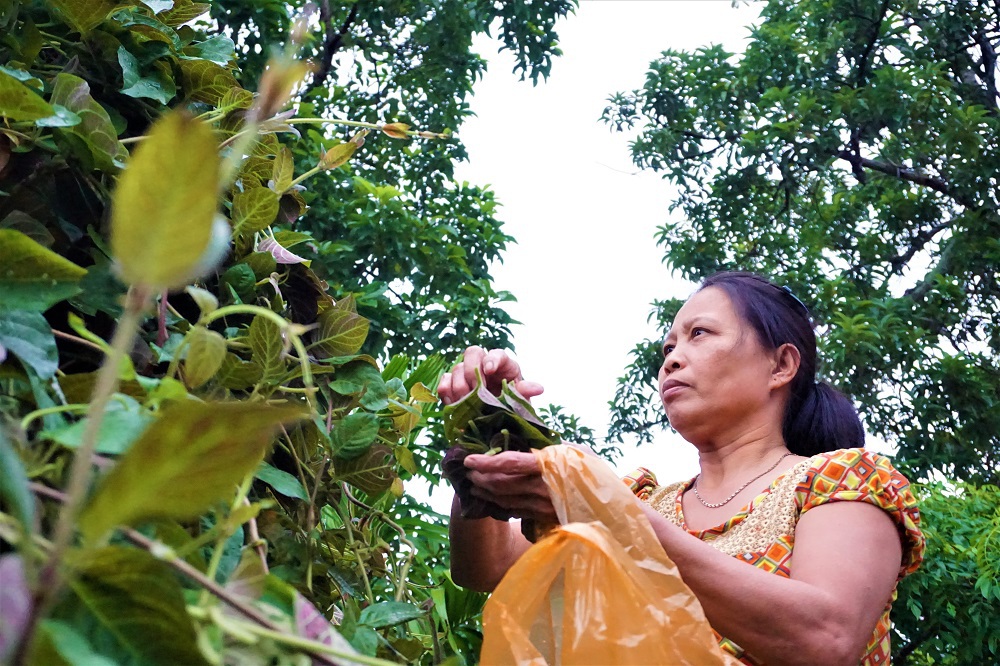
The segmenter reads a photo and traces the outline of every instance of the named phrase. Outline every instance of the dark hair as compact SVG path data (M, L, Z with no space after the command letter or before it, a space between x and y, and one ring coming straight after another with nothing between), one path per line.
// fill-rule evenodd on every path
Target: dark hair
M842 448L862 447L864 443L864 430L855 408L849 398L825 382L816 382L817 362L816 338L808 308L786 288L780 287L762 276L746 272L722 272L709 277L702 282L699 291L709 287L720 288L726 293L741 319L751 327L762 345L772 352L784 344L792 344L798 349L801 359L798 371L790 385L791 392L782 423L782 432L787 447L795 454L809 456Z

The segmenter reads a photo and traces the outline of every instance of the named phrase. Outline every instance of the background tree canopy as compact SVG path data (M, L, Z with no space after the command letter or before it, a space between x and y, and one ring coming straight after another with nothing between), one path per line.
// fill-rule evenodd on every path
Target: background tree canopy
M665 51L650 67L643 89L613 95L603 117L612 128L641 130L631 149L636 165L661 172L680 192L670 209L678 214L657 232L669 267L691 281L725 269L753 270L776 277L810 305L819 326L825 377L854 396L870 432L899 448L897 462L913 477L996 485L1000 479L1000 106L997 84L1000 41L1000 5L986 0L768 0L742 57L711 46L692 52ZM935 521L957 515L996 537L999 514L995 494L972 485L945 493L939 486L925 487L932 559L941 557L906 585L896 614L897 651L917 663L981 663L997 660L1000 631L996 571L986 566L990 544L977 529L945 531ZM612 437L650 439L650 428L666 425L653 391L659 342L649 339L638 344L613 402ZM665 333L679 302L654 302L654 316ZM981 642L960 639L959 625L984 637Z

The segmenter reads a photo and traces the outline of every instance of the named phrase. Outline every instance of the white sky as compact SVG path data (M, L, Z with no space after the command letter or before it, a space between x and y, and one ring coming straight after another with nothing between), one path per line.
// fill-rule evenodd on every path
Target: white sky
M526 378L542 383L547 391L534 402L559 404L603 436L606 431L617 379L629 361L628 354L636 342L655 333L647 319L653 299L688 295L693 286L672 277L661 261L664 252L654 244L656 228L667 220L673 189L655 173L639 171L630 161L627 136L611 132L599 119L610 94L642 87L649 64L665 49L691 50L720 42L730 51L741 51L759 11L756 5L734 8L729 0L582 0L576 13L556 25L563 55L554 60L549 80L534 87L512 75L513 59L506 53L497 54L499 43L484 37L473 45L491 63L484 79L475 85L471 107L476 114L457 130L469 153L469 162L457 166L457 179L490 186L496 193L505 230L517 240L493 271L496 289L511 291L519 300L506 308L522 325L513 327L514 344ZM624 446L619 468L622 475L641 465L651 468L663 482L693 476L697 471L694 449L667 431L650 446ZM450 492L436 492L431 503L441 512L450 504Z

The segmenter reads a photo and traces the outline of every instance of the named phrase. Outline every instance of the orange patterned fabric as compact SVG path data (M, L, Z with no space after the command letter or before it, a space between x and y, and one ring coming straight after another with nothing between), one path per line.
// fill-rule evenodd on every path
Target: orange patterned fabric
M888 458L862 449L845 449L815 456L798 464L775 480L769 487L722 525L702 531L687 530L694 536L747 563L780 576L789 577L794 541L794 525L802 514L827 502L842 501L860 501L872 504L887 512L897 526L903 546L903 555L899 572L900 579L918 568L924 552L924 538L919 527L919 513L907 480L892 465ZM664 516L686 530L682 509L682 495L693 484L692 480L653 489L645 499ZM874 630L860 666L882 666L890 662L890 607L896 596L895 589ZM720 636L720 645L745 663L753 665L755 661L736 644Z

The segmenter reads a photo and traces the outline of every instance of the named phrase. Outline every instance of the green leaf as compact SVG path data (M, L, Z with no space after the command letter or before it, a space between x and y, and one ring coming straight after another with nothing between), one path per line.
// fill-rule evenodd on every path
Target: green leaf
M55 76L51 99L52 103L61 105L80 116L81 122L66 131L82 138L87 146L97 166L102 170L116 172L123 167L128 154L127 150L118 140L116 131L110 117L103 107L94 100L90 93L90 85L84 80L71 74L61 73Z
M183 57L207 60L222 66L227 66L235 57L235 45L233 41L224 35L216 35L204 41L192 43L183 49Z
M272 169L272 177L275 192L284 192L291 187L291 183L294 177L294 166L293 155L290 149L286 146L282 146L275 157Z
M233 390L240 390L245 389L257 383L261 379L262 373L261 367L255 363L242 360L236 355L230 352L226 356L218 373L217 380L224 387Z
M195 516L212 503L232 493L235 485L257 468L271 442L273 429L280 424L297 420L304 415L300 408L289 406L278 407L255 403L203 403L186 401L169 404L162 408L157 422L149 427L110 473L103 479L80 518L80 529L89 540L98 539L114 526L154 517L185 519Z
M173 80L163 73L156 70L149 76L142 76L139 71L140 64L137 58L122 45L118 50L118 61L123 73L123 84L122 93L134 98L146 98L155 100L163 104L169 103L176 95L176 85Z
M194 629L187 613L182 590L173 571L168 566L143 550L118 546L111 546L83 554L73 563L74 575L70 580L70 586L78 600L102 627L110 632L125 650L143 664L206 664L198 648Z
M188 22L209 11L212 6L208 3L196 3L191 0L174 0L173 9L160 15L159 18L166 24L170 26L177 26Z
M202 326L196 326L188 334L188 343L184 366L184 381L189 388L195 388L204 384L218 372L226 356L227 351L225 338L215 331L209 330Z
M376 415L366 412L355 412L336 423L330 435L330 442L333 455L348 460L356 458L366 452L375 440L380 429L380 420Z
M371 605L362 610L358 622L363 625L378 629L396 625L406 622L423 618L427 614L416 606L410 603L391 601L387 601Z
M333 390L343 395L361 395L360 400L361 405L370 411L376 412L385 409L388 405L388 391L385 383L378 368L365 361L358 360L347 364L337 370L334 381L328 386Z
M275 491L287 497L308 501L309 497L301 482L296 477L289 473L278 469L265 462L262 462L255 473L255 477L271 486Z
M274 221L279 209L279 201L275 192L265 187L252 187L234 195L232 207L232 218L236 233L253 233L264 230Z
M75 29L84 35L104 21L113 11L119 7L120 3L114 0L52 0L52 3Z
M230 71L221 66L206 60L182 60L177 63L181 71L182 88L192 100L217 105L230 90L240 86Z
M223 273L221 281L224 285L228 285L242 301L247 302L253 301L255 292L256 277L252 268L244 262L230 267Z
M281 331L277 324L269 318L259 315L254 318L249 329L249 343L253 353L252 359L262 370L262 380L268 382L283 376L285 372L285 363L282 357L284 349L284 342Z
M52 666L117 666L115 661L95 652L89 642L68 623L55 620L43 620L39 625L38 632L32 645L28 663Z
M46 310L53 305L74 295L80 291L78 284L87 271L44 247L22 233L11 229L0 229L0 255L3 259L0 269L0 295L2 299L2 309Z
M4 431L0 427L0 495L9 511L21 522L26 534L34 529L35 502L28 485L29 481L21 459Z
M107 406L97 436L97 452L108 455L120 455L126 452L152 422L157 419L144 409L133 398L119 394ZM44 431L39 435L43 438L54 441L68 448L75 449L79 447L89 418L85 418L77 422L62 428Z
M201 270L202 257L209 248L216 212L220 163L215 139L210 128L183 111L171 111L156 122L144 141L140 143L126 169L120 177L113 198L111 222L111 247L127 283L165 288L182 286Z
M55 112L52 106L36 93L15 78L0 69L0 115L12 121L33 121L52 116Z
M58 367L58 353L53 332L42 313L22 310L0 312L0 347L5 347L20 359L24 365L31 368L40 379L49 379L54 376Z
M376 444L368 449L365 453L352 460L334 459L334 475L338 480L347 482L371 496L377 496L389 488L396 476L393 466L393 458L391 449L387 446L382 444Z
M344 299L335 306L325 309L318 317L319 328L316 334L317 341L314 346L329 356L344 356L357 353L363 345L369 330L370 322L343 304L350 299Z

